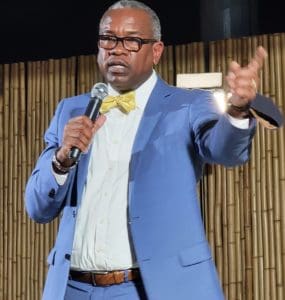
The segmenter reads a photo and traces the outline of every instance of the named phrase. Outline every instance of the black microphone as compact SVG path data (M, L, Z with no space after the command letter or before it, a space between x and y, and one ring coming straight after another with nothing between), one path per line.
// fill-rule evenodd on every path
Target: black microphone
M102 101L108 94L108 89L106 84L104 83L98 83L93 86L93 87L91 91L91 97L89 103L87 107L84 115L91 119L94 122L97 118L99 116L99 112L102 102ZM69 158L73 160L76 163L80 160L81 150L76 147L72 147L69 154Z

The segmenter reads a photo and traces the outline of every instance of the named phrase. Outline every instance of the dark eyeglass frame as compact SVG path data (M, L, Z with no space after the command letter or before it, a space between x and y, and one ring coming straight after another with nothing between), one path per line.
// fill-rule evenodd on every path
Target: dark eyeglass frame
M119 37L112 35L99 35L98 38L98 47L108 50L111 50L118 46L118 42L122 42L123 47L127 50L133 52L137 52L141 49L144 44L148 44L157 42L157 40L155 39L144 39L137 37L130 36L124 37ZM127 48L125 42L129 41L137 42L138 46L138 49L136 50ZM102 47L102 45L100 45L100 41L110 41L114 42L114 46L110 47Z

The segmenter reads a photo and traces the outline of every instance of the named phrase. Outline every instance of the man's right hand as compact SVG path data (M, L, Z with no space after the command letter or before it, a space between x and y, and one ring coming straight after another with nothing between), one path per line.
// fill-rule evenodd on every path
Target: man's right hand
M93 122L85 115L73 118L66 124L64 129L62 145L56 155L57 160L63 165L61 166L68 167L75 163L73 160L69 158L69 155L71 148L76 147L81 150L82 153L87 152L92 139L94 135L101 127L104 123L106 119L105 115L101 115L97 118L95 122Z

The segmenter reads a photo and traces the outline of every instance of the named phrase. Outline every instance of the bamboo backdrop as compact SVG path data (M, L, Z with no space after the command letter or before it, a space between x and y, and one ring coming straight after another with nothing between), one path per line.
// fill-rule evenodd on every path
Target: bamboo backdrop
M94 83L103 80L96 66L96 56L90 55L64 59L0 65L0 263L0 299L7 300L23 299L30 300L39 300L43 286L46 269L46 257L55 239L58 225L57 220L49 224L43 225L36 224L29 220L24 209L23 195L26 182L43 147L43 134L48 125L57 104L61 98L89 91ZM284 199L285 191L285 130L267 130L258 125L257 134L253 143L251 160L241 167L227 169L220 166L206 166L205 174L198 188L201 199L201 206L206 230L227 300L285 300L285 203ZM285 33L211 42L206 45L199 43L166 47L160 64L155 68L168 83L175 84L176 73L188 73L203 72L207 70L226 73L228 62L234 59L245 65L252 56L257 45L262 44L268 51L269 55L261 74L260 92L272 98L283 112L285 104Z

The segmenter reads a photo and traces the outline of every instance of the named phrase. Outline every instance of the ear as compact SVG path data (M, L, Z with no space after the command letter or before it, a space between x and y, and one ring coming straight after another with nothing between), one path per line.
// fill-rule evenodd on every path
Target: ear
M164 46L163 42L159 41L157 42L155 42L153 46L153 61L154 65L157 65L158 64L164 49Z

